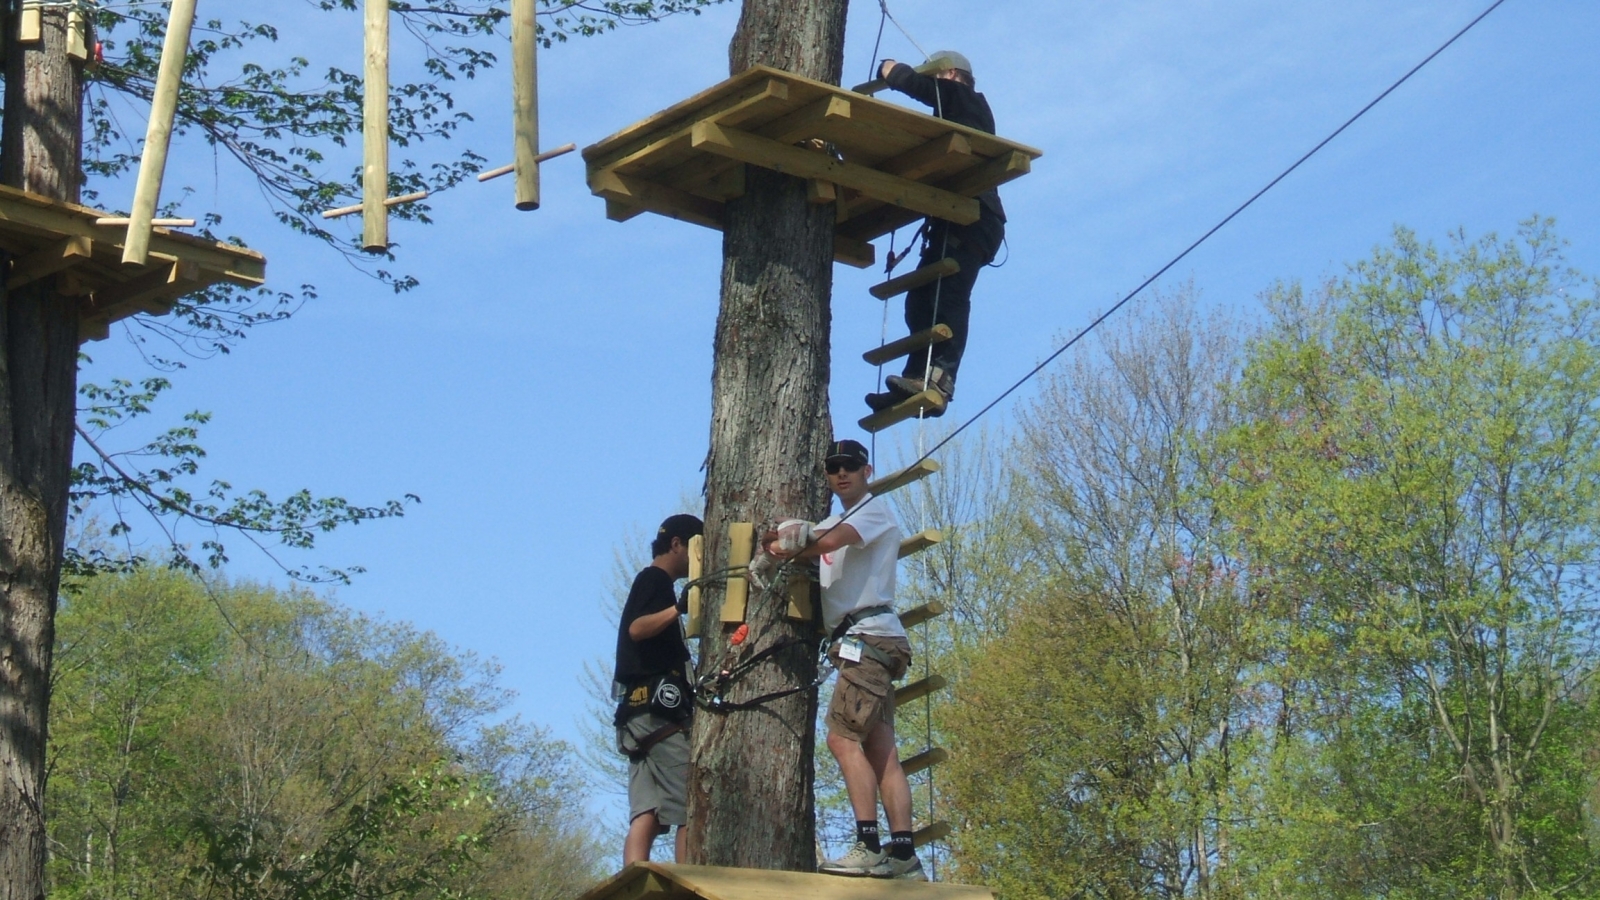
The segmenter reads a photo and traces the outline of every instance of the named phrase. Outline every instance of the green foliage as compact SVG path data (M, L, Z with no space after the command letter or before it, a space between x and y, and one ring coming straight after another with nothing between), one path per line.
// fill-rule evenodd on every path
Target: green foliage
M144 896L263 898L390 897L523 897L534 879L572 894L597 873L598 852L578 821L585 790L564 745L514 720L494 722L507 700L493 667L448 649L433 636L343 612L309 596L242 587L216 587L168 570L139 569L125 575L95 577L72 588L61 609L50 736L51 782L47 811L53 849L49 872L54 895L101 899Z

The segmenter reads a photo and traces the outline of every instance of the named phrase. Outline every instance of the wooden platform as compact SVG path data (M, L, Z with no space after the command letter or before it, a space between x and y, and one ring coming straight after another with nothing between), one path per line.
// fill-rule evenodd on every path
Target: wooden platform
M987 887L868 878L852 878L811 873L637 862L582 895L581 900L724 900L994 900L994 893Z
M1041 151L891 103L769 67L757 66L583 149L591 191L607 200L607 216L620 222L647 211L721 230L725 203L744 194L744 165L752 164L811 180L813 201L836 205L836 260L863 267L873 264L871 240L928 214L965 224L978 218L977 194L1027 173Z
M106 338L110 323L142 312L156 314L167 312L180 297L222 281L249 288L265 283L265 258L256 251L157 228L152 233L147 264L127 267L121 261L127 225L97 225L95 221L110 214L0 185L0 247L14 256L6 276L8 288L18 288L45 278L56 278L59 292L76 298L82 309L81 341Z

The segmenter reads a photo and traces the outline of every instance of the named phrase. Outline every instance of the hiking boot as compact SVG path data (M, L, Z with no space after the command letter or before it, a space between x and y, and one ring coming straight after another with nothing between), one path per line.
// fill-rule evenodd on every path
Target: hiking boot
M909 398L910 395L891 390L879 393L870 393L866 395L865 401L869 408L876 412L890 408Z
M826 874L854 877L872 877L888 857L881 851L873 851L867 848L864 842L858 841L846 853L837 859L825 862L819 867L819 871ZM877 877L892 877L887 875Z
M902 860L885 853L883 862L874 868L871 873L871 877L906 880L911 881L928 881L926 875L919 858L915 854L908 859Z
M906 375L889 376L886 380L886 384L891 390L903 392L908 395L913 395L932 388L941 393L947 402L953 397L953 379L941 368L934 366L931 370L932 378L914 377Z

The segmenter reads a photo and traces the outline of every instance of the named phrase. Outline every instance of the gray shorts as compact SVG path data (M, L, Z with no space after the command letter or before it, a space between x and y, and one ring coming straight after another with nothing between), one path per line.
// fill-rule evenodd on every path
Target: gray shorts
M688 728L659 741L650 748L644 760L630 760L628 789L631 821L641 815L653 811L662 826L681 826L687 823L686 804L690 747ZM649 713L633 717L617 730L617 748L625 755L651 734L672 721Z

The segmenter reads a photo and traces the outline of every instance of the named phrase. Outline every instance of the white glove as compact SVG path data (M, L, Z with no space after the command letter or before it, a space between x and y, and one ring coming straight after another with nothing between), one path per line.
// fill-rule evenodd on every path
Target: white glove
M803 520L791 519L779 523L777 547L782 552L786 554L796 553L804 549L814 541L813 524Z
M780 564L776 558L763 550L756 557L748 566L748 574L753 587L758 591L764 591L771 582Z

